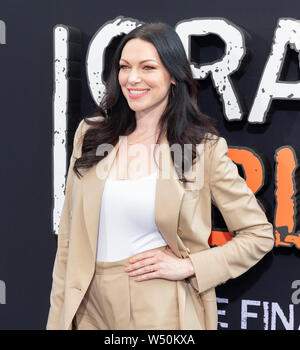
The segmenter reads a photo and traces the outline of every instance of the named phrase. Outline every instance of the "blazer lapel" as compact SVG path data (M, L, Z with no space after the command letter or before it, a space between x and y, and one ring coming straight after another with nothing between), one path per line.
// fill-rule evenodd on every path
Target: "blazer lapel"
M171 249L179 258L181 255L178 246L177 233L181 203L184 193L184 189L178 179L171 156L169 144L165 135L160 143L159 162L159 176L157 180L155 203L155 221L161 233Z
M85 221L88 235L90 243L94 258L95 260L96 254L97 243L98 235L98 229L102 196L105 182L109 172L114 160L120 144L120 139L116 145L107 156L87 171L84 175L82 179L83 183L83 208Z
M179 257L181 257L177 242L177 231L181 202L185 191L178 181L170 153L170 148L166 136L164 136L159 147L159 175L157 179L155 202L155 221L163 237L173 252ZM101 203L102 196L105 182L120 145L120 139L116 145L107 156L87 171L82 178L83 190L83 205L84 215L88 236L93 254L95 260L96 253Z

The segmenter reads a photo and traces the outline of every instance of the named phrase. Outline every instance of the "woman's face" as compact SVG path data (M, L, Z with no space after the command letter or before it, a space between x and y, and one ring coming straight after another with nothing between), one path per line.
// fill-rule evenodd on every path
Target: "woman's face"
M120 68L118 77L121 88L130 108L136 112L147 111L151 111L163 106L167 105L169 90L171 82L175 82L175 80L171 78L169 73L163 65L153 44L140 39L130 39L123 48L119 64Z

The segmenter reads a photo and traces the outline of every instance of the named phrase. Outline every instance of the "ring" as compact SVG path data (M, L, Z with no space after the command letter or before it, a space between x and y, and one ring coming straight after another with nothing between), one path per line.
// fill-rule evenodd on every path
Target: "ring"
M153 272L154 271L152 267L150 265L149 267L149 272Z

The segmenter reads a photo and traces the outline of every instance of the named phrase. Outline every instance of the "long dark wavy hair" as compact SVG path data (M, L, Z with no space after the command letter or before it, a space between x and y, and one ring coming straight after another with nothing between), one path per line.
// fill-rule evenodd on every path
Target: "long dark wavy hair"
M182 151L184 144L192 144L192 162L190 157L182 156L181 164L176 164L176 158L171 151L172 158L176 172L182 174L179 179L183 182L187 182L182 169L189 170L198 154L195 145L219 135L216 129L214 120L200 112L197 101L197 84L193 77L189 62L180 38L174 29L167 23L145 23L123 36L112 58L110 71L107 78L105 94L95 114L103 116L104 120L97 121L84 118L85 122L90 126L84 136L82 146L82 156L75 161L73 170L80 179L82 175L78 169L89 169L107 155L96 155L97 146L105 143L115 146L121 136L127 136L135 130L136 126L135 112L131 110L123 94L118 80L119 68L119 62L123 48L129 40L136 38L152 43L156 49L162 63L171 76L176 80L176 85L172 84L169 90L168 103L159 121L160 132L158 138L158 142L165 131L170 147L174 144L180 144Z

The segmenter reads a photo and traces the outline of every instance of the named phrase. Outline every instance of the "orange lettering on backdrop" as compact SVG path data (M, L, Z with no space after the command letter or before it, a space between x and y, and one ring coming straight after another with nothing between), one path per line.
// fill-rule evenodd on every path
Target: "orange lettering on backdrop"
M228 241L230 241L233 237L233 235L229 232L224 231L212 230L208 241L209 245L214 246L219 246L223 245Z
M292 146L283 146L275 151L275 210L274 220L275 238L275 246L283 246L290 247L294 245L298 248L300 248L300 236L298 228L297 215L297 207L299 204L298 198L299 194L296 185L296 181L299 174L299 169L296 151Z
M240 148L230 148L228 152L228 156L236 163L242 165L245 175L245 180L248 186L252 191L253 193L257 193L264 185L264 169L262 161L254 152L253 150Z
M241 165L243 169L246 183L253 192L255 194L263 188L265 184L265 169L263 161L261 157L256 153L252 149L243 147L233 147L229 147L228 154L229 158L236 163ZM223 231L219 229L213 229L210 236L209 240L209 244L215 246L219 246L224 244L233 238L233 235L227 231Z

